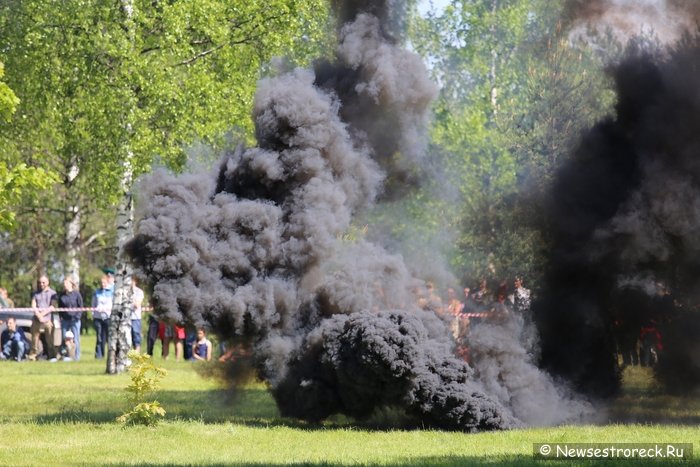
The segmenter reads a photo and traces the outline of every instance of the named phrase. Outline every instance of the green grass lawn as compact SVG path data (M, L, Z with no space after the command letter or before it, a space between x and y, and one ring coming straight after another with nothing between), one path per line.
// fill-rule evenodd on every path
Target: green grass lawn
M336 417L321 424L310 424L280 417L272 399L262 384L252 383L232 394L222 388L216 379L201 376L194 363L154 360L169 372L157 397L167 411L166 420L155 428L123 427L114 421L128 406L123 388L129 383L128 375L106 376L104 362L92 359L93 337L83 336L83 360L79 362L0 362L0 465L354 465L466 465L475 463L532 465L538 462L554 465L594 465L578 461L534 461L532 443L557 442L636 442L687 442L700 446L700 398L666 396L656 387L647 371L637 368L626 371L623 394L601 415L608 422L600 425L569 426L471 434L414 428L391 428L392 422L401 418L395 414L385 413L368 422L357 423L344 417ZM639 461L629 461L626 465L638 465Z

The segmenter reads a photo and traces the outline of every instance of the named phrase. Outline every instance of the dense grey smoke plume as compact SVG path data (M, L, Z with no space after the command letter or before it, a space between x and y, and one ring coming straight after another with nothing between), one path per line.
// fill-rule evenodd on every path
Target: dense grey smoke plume
M553 238L546 291L536 308L542 339L542 359L548 369L573 381L587 393L613 394L618 386L616 352L625 347L624 341L636 342L642 327L656 329L662 337L662 346L655 349L660 355L658 373L670 388L687 390L700 384L700 351L696 332L700 326L698 278L700 274L700 98L700 40L693 38L681 42L672 50L630 50L627 56L612 72L618 95L615 115L597 124L583 139L572 159L559 173L552 195L546 232Z
M147 278L158 313L168 320L208 326L222 337L245 341L250 346L258 374L268 382L282 414L315 421L339 412L362 418L383 406L397 406L433 426L463 430L491 429L577 420L586 409L555 388L554 382L533 365L530 341L522 337L522 322L502 327L498 338L476 341L474 351L479 355L473 368L453 356L454 346L448 327L435 313L418 308L414 291L423 287L421 280L411 277L401 257L388 254L380 245L343 238L354 214L373 204L381 192L383 180L419 163L425 148L425 125L436 90L418 57L396 46L379 19L392 17L359 13L341 29L336 62L319 64L315 72L300 69L260 82L253 109L258 147L237 149L224 157L214 176L154 174L142 183L142 204L136 234L127 249L139 273ZM568 409L542 415L543 408L564 406ZM379 12L390 3L372 2ZM343 11L352 12L354 3L348 3Z
M662 44L672 44L681 38L684 33L694 33L700 24L700 3L694 0L568 0L566 8L566 16L570 24L570 38L575 39L581 38L585 40L590 37L591 32L601 35L610 31L617 40L623 44L635 36L654 34Z
M347 24L353 22L360 12L375 17L379 22L380 32L387 42L394 43L400 38L405 30L405 26L407 10L406 5L406 0L331 0L331 6L337 20L339 28L343 27Z

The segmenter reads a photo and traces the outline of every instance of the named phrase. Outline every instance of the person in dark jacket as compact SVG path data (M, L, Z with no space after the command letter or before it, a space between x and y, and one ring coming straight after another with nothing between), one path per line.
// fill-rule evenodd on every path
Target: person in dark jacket
M16 321L14 317L9 317L7 320L7 327L0 336L0 346L2 358L21 361L24 357L29 348L29 344L22 330L16 328Z
M71 277L66 277L63 282L64 290L59 296L58 301L58 305L59 309L74 309L70 311L59 311L62 334L62 342L65 343L66 339L66 332L71 331L74 337L75 351L75 360L80 360L80 338L81 320L83 311L78 309L84 308L83 299L78 289L76 281Z

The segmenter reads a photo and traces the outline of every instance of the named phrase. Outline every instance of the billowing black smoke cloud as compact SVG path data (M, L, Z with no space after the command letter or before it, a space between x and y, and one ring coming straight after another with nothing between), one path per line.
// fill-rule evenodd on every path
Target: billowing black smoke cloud
M660 354L659 373L669 387L689 389L700 382L700 349L696 339L700 316L694 308L698 304L700 269L700 88L700 41L687 38L672 50L641 50L632 46L625 59L612 70L618 96L616 115L599 123L586 135L570 161L560 171L552 194L546 231L551 235L553 246L544 296L536 306L536 316L542 339L542 361L553 373L564 376L588 393L606 395L614 393L619 386L616 353L638 338L642 327L653 327L661 331L664 350Z
M430 103L437 93L418 57L397 47L380 19L392 17L385 10L391 3L372 2L374 15L356 12L352 2L343 5L342 12L351 21L341 28L335 63L320 63L315 72L299 69L260 82L253 109L258 147L238 149L224 157L214 176L154 174L142 183L140 222L127 250L139 273L147 278L159 316L169 320L207 326L223 337L248 342L259 376L267 380L282 414L315 421L339 412L362 418L385 406L397 406L433 426L470 431L577 420L589 407L573 398L533 365L531 339L524 338L523 324L515 319L506 326L486 326L472 345L475 368L454 357L454 344L447 326L434 312L418 308L413 290L423 282L410 276L400 256L390 255L381 246L361 240L343 239L353 214L374 204L385 180L420 162L425 150L425 130Z

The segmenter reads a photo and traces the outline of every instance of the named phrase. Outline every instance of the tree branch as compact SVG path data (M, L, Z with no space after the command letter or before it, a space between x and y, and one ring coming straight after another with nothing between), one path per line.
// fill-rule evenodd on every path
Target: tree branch
M90 236L88 239L83 242L82 247L86 248L94 242L99 238L107 234L106 233L105 231L98 231Z
M189 59L180 62L173 65L174 66L179 66L188 65L203 57L207 56L224 47L225 44L223 44L199 53Z

